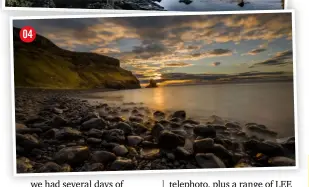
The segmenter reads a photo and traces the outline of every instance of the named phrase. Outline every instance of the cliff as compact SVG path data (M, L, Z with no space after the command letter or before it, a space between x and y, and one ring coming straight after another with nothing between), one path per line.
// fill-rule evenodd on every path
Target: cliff
M15 87L48 88L70 89L91 88L100 88L123 89L127 89L140 88L139 80L129 71L125 70L120 67L120 60L110 57L93 53L81 52L77 52L61 49L49 40L41 35L37 34L36 39L31 43L25 43L20 40L19 35L20 29L14 28L13 34L14 50L14 67Z

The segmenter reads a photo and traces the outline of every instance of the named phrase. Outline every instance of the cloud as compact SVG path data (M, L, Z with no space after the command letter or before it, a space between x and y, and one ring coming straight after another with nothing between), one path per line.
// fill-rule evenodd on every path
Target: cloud
M292 50L285 50L287 51L279 52L272 57L266 60L256 63L250 67L265 66L273 66L284 65L291 64L293 61L293 54Z
M222 56L231 55L232 53L232 51L228 49L213 49L215 50L211 50L206 53L210 56Z
M216 49L200 51L195 53L185 53L176 51L168 50L162 50L158 51L147 50L141 49L137 54L135 50L128 52L122 53L121 59L123 63L131 64L150 63L158 62L163 63L174 62L193 61L208 58L226 56L230 56L234 53L231 50L227 49Z
M267 49L265 48L256 48L258 49L254 49L250 51L247 53L245 54L248 55L256 55L263 52L267 51Z
M117 44L118 41L132 38L140 40L142 44L148 41L163 44L169 51L174 51L178 44L183 43L183 50L190 52L199 50L203 46L213 43L221 43L232 42L237 43L241 41L257 40L270 41L280 38L291 39L292 33L292 21L290 13L263 13L259 14L218 15L168 16L125 17L109 18L83 18L61 19L27 20L15 20L13 24L18 27L29 25L33 26L37 31L52 40L58 45L65 46L72 48L76 45L97 45L98 48L107 46L111 44ZM202 42L198 45L189 43Z
M232 55L233 52L231 50L227 49L212 49L214 50L205 51L201 53L194 53L193 52L192 57L203 57L201 58L210 57L226 56L228 56Z
M221 62L213 62L211 65L215 67L221 65Z
M134 57L132 58L146 59L150 59L154 56L160 56L166 54L168 51L166 47L161 43L146 43L148 44L143 44L140 46L134 46L131 53L128 53L129 57L130 58ZM135 58L134 56L135 54Z
M163 44L159 43L151 43L149 44L148 44L140 46L135 46L132 51L132 52L137 54L146 53L161 53L166 51L167 50Z
M169 63L165 64L165 67L186 67L191 66L193 65L188 63L182 62L175 62L173 63Z
M198 50L202 47L198 45L190 45L186 47L187 49L192 50Z
M104 54L102 55L107 54L116 53L120 53L120 49L118 48L113 48L103 47L101 48L97 48L91 51L92 52L100 54Z
M157 77L168 72L172 72L179 67L185 67L192 66L193 61L200 61L209 59L213 66L220 66L223 57L229 57L235 54L233 49L235 44L246 42L245 44L257 43L269 43L273 42L291 40L292 32L292 21L290 13L261 13L249 14L204 15L170 16L117 17L113 18L108 17L102 18L86 18L30 20L14 20L13 25L19 27L30 25L36 29L37 33L41 34L49 39L62 48L79 51L89 52L89 51L117 58L121 61L121 66L135 73L140 74L146 77L153 76ZM283 64L288 61L284 54L276 54L278 55L262 62L257 61L254 66ZM264 52L268 46L261 46L248 52L248 55L255 55ZM213 79L217 75L205 76ZM232 62L235 58L230 58ZM242 46L238 44L237 48ZM204 77L205 75L197 75Z

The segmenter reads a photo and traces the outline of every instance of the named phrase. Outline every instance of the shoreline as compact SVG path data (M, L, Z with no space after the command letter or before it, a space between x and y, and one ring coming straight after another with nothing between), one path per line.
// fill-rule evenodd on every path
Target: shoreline
M61 92L65 91L69 92L72 91L72 92L76 91L87 92L91 92L95 91L98 92L98 91L102 92L117 91L130 90L141 89L145 89L145 87L130 89L120 89L100 88L55 88L42 88L36 87L38 88L32 87L16 87L13 89L18 91L23 90L43 91L53 91L57 92L57 91ZM159 82L158 85L158 87L154 87L154 89L157 88L173 87L182 86L194 86L213 85L220 85L233 84L237 85L242 84L250 84L269 83L294 83L294 80L279 80L277 81L266 81L246 82L231 82L211 83L191 84L184 84L174 85L160 86Z
M147 107L129 103L118 106L110 106L104 103L100 103L96 105L90 105L86 100L76 99L69 93L40 92L29 92L17 90L15 95L16 103L15 109L16 119L16 133L17 169L19 173L98 171L145 170L176 169L211 168L265 167L290 166L295 166L295 138L291 137L280 143L262 139L257 136L260 134L266 137L276 137L277 133L260 124L250 123L244 125L246 131L236 122L227 121L217 116L209 116L209 121L203 124L188 117L186 111L174 111L170 113L166 113L159 111L153 111Z

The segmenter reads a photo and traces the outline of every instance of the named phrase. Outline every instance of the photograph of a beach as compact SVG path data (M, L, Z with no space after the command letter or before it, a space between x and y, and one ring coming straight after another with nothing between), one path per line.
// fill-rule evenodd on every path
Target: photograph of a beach
M293 30L292 12L255 13L228 14L134 16L25 19L14 19L12 25L14 80L14 87L16 165L17 173L43 173L144 170L236 168L292 167L296 165L296 139L294 113ZM25 26L32 26L37 32L34 42L26 43L20 39L21 29Z
M64 0L5 0L5 7L18 8L33 8L33 10L40 8L48 8L52 9L59 8L71 9L106 10L127 11L128 10L151 11L231 11L254 10L279 10L285 8L285 0Z

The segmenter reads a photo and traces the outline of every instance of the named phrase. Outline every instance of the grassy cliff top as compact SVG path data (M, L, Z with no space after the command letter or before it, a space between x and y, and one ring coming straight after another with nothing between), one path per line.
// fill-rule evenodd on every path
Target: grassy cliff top
M15 86L18 87L45 88L74 89L86 88L105 88L122 89L141 88L138 79L129 71L125 70L120 67L120 61L114 58L94 53L84 52L76 52L62 49L46 38L38 34L32 43L25 43L20 40L19 35L20 29L14 28L13 38L14 42L14 68Z

